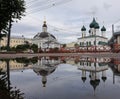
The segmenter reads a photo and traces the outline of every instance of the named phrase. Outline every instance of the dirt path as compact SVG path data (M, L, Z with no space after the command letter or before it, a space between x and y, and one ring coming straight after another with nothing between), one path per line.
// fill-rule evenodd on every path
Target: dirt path
M85 57L106 57L115 58L113 57L118 58L120 58L120 53L42 53L30 54L21 53L17 54L0 54L0 59L6 58L10 58L23 57L32 57L45 56L72 56L70 57L74 56Z

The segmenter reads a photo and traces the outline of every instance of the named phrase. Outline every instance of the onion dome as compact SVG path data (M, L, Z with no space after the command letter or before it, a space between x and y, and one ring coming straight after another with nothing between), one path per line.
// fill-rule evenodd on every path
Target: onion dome
M90 28L94 28L94 26L96 23L96 21L94 17L93 20L91 24L90 23Z
M43 27L47 27L46 22L45 20L43 26Z
M43 24L42 28L43 26L43 31L41 33L37 33L34 37L34 39L40 39L43 38L41 39L45 38L44 39L49 37L53 37L51 38L56 39L56 37L48 32L47 33L47 28L46 21L45 20Z
M90 80L90 83L94 89L94 91L99 84L100 82L100 80Z
M84 25L83 26L81 29L81 31L86 31L86 29Z
M102 80L105 82L107 79L107 77L102 77Z
M106 28L103 26L101 29L101 31L106 31Z
M85 84L86 78L86 77L81 77L82 80Z
M99 29L100 28L98 23L96 22L95 26L94 27L95 29Z
M43 87L47 87L46 86L47 81L42 81Z
M99 25L96 21L94 17L93 20L91 24L89 25L91 29L92 28L99 29Z

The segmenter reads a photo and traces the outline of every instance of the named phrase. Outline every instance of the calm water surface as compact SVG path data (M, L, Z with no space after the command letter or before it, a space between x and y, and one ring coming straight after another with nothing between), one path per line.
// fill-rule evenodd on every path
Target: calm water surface
M82 58L76 57L78 58L72 57L41 57L37 58L26 58L18 59L20 58L9 60L0 60L0 68L2 68L1 73L1 75L6 74L6 79L8 80L5 80L7 84L3 84L2 79L0 75L0 83L1 85L5 85L5 87L0 86L0 99L5 99L12 97L16 97L19 99L23 98L24 99L108 99L120 99L120 61L119 59L99 58ZM14 94L9 92L13 91L14 91L18 93L19 95ZM7 93L9 93L7 98L3 95ZM12 89L8 88L12 86ZM3 91L6 90L8 91ZM20 91L15 91L18 90Z

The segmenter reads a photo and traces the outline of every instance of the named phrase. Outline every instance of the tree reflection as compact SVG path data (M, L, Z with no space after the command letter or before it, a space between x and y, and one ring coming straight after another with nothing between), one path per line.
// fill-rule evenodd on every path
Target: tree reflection
M24 99L23 95L25 94L23 93L21 93L20 90L15 87L15 88L12 87L10 83L10 74L9 61L11 60L7 59L6 61L7 65L7 72L3 72L1 68L0 71L0 99Z
M39 58L35 57L31 58L23 57L21 58L16 58L15 60L19 63L23 63L27 65L31 63L33 64L37 63L37 59Z

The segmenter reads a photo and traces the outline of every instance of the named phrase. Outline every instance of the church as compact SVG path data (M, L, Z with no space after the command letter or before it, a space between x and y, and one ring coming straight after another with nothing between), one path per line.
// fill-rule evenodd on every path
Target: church
M50 49L51 48L60 48L60 42L59 44L55 36L51 34L48 32L47 31L47 25L45 20L42 27L42 32L41 33L37 33L33 38L32 43L38 45L38 49L44 51L46 51Z
M106 51L110 50L110 47L108 45L108 38L105 37L106 31L106 29L103 25L100 31L100 27L98 23L98 21L97 23L95 18L92 19L94 20L90 23L89 27L90 27L89 33L90 34L86 35L86 29L84 25L83 26L81 29L82 35L82 37L78 38L77 43L80 47L81 50L85 50L96 51L104 51L102 50Z

